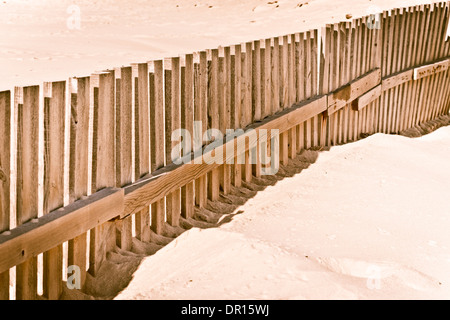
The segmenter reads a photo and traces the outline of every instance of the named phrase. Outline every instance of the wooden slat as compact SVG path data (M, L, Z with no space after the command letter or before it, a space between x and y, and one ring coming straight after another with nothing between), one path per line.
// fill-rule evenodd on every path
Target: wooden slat
M203 175L215 167L220 166L217 164L201 164L193 166L189 164L177 165L172 164L144 178L132 185L125 188L125 212L132 214L140 210L145 205L157 201L169 193L190 181ZM249 126L258 129L275 129L284 128L288 129L326 110L326 96L322 96L313 100L307 101L285 110L255 125ZM244 134L226 144L243 143L249 136L249 134ZM224 149L220 147L214 150L220 156ZM264 139L265 135L260 135L258 139ZM203 156L211 156L209 151ZM231 160L224 157L226 161ZM250 142L255 143L255 141Z
M194 110L195 112L194 103L194 61L192 53L185 56L185 63L180 72L181 80L181 101L180 99L181 107L181 128L185 129L191 134L191 138L193 138L194 132ZM192 181L181 188L181 215L185 218L191 218L194 214L194 181ZM190 140L192 151L192 139L191 142Z
M210 58L208 72L208 107L207 105L209 123L208 124L208 129L218 129L219 125L218 110L218 79L219 55L218 49L212 49L210 52ZM212 201L218 200L220 188L219 172L218 167L208 172L208 199ZM242 67L240 76L241 80L241 98L244 102L245 96L245 81L243 77L246 73L245 63ZM242 110L244 107L243 102L240 116L241 125L245 119L243 117L246 113Z
M65 122L65 82L55 82L51 83L44 83L44 187L44 204L43 211L46 215L51 211L58 209L64 205L64 144ZM60 244L44 253L43 260L43 293L46 298L50 300L58 300L62 292L62 245ZM51 85L51 93L47 96L46 87Z
M60 244L88 231L96 226L121 215L123 211L123 207L124 193L123 189L106 188L84 199L79 200L64 207L12 229L8 235L0 234L0 255L2 258L0 261L0 272L17 265L19 265Z
M328 114L330 115L343 107L347 104L351 102L359 96L365 92L373 88L381 82L381 73L380 69L376 69L361 77L347 85L337 90L331 94L328 98Z
M344 61L344 81L349 82L353 79L350 77L351 73L352 64L351 57L351 40L352 32L351 23L347 22L345 26L345 38ZM348 142L349 136L349 123L350 105L348 105L342 109L343 131L342 136L342 142L344 143Z
M90 77L81 77L71 81L76 84L76 88L72 87L70 91L71 106L70 123L70 146L69 155L70 159L69 172L69 198L71 202L87 195L88 189L88 156L89 122L90 100Z
M149 90L148 63L140 63L133 66L133 81L134 95L133 99L134 103L133 107L135 111L135 170L135 175L137 178L150 171L150 145L149 140L150 136L149 117Z
M231 64L231 93L230 120L230 126L232 129L236 129L240 128L240 120L241 98L241 45L236 45L231 48L232 49ZM235 156L232 166L231 171L231 182L235 187L240 187L242 182L242 166L238 162L238 158L239 157ZM261 61L264 62L264 57L265 56L261 55ZM263 106L262 108L261 116L264 117ZM263 99L261 102L263 104L266 102ZM264 69L261 69L263 74ZM262 87L262 93L264 88Z
M413 79L413 69L409 69L411 70L402 71L399 73L395 74L383 79L382 82L382 91L386 91L390 89L400 85Z
M17 222L18 226L38 216L38 139L39 109L39 86L29 86L31 87L15 88L15 107L18 113L17 117L18 121L17 134L17 179L16 190L17 202L16 206ZM16 270L16 300L29 300L36 299L37 295L37 257L32 257L18 264ZM9 256L9 254L0 256Z
M446 59L446 60L428 65L420 67L414 69L413 79L416 80L426 77L430 76L437 73L442 72L448 69L449 65L450 59Z
M121 67L116 72L116 86L115 91L116 95L116 131L115 135L116 139L116 144L115 148L116 156L116 186L121 187L131 183L133 178L132 165L133 142L132 129L133 115L132 111L133 107L132 82L133 82L132 67ZM126 217L125 219L116 223L117 235L117 244L121 249L130 250L132 245L132 217Z
M306 99L305 88L305 43L304 34L299 32L298 37L297 52L298 58L297 58L299 62L298 64L297 71L297 77L298 81L297 86L298 93L297 94L299 101Z
M289 55L288 36L286 35L282 37L282 42L280 50L280 58L279 56L280 64L280 77L279 75L280 81L280 97L281 105L283 109L289 107L289 90L288 86L289 80Z
M242 117L241 120L241 126L245 127L252 122L252 104L253 106L252 97L252 74L253 64L252 60L253 54L253 43L248 41L245 45L245 55L242 73L244 82L243 99L243 107L241 110Z
M282 107L289 107L286 105L281 105L280 102L281 97L280 94L280 89L282 85L286 85L288 83L284 83L284 79L280 77L280 70L283 65L283 69L285 61L280 61L280 56L285 53L283 51L285 47L283 42L282 46L277 36L270 41L273 41L273 45L271 47L271 80L272 78L271 87L271 95L272 99L271 106L271 112L272 114L278 111Z
M253 94L252 99L253 108L252 109L252 115L253 113L252 122L261 120L262 112L261 104L262 96L262 75L261 70L263 66L261 58L261 44L260 40L258 40L253 42L253 54L252 61L253 65L252 72L252 81L253 85L252 90ZM252 172L254 176L259 177L261 176L261 166L259 154L259 150L260 146L258 145L257 156L256 163L252 167ZM231 82L231 76L230 79Z
M407 26L408 30L406 38L407 44L407 48L405 54L406 55L402 69L404 70L411 67L411 63L412 59L413 51L412 52L413 46L414 38L413 38L415 30L415 21L414 17L416 16L415 8L413 7L408 9L407 16ZM403 115L400 127L400 131L408 128L408 123L409 115L411 110L411 106L409 100L411 96L411 92L412 86L411 82L405 83L405 92L402 103L403 107Z
M194 120L198 123L194 131L198 135L194 137L194 142L199 144L193 146L195 151L201 149L202 145L203 133L206 132L207 126L207 85L208 81L207 62L207 57L206 52L203 51L197 54L197 58L194 79ZM197 178L195 184L195 202L198 207L205 207L207 200L207 175ZM232 104L230 108L234 109L234 104Z
M262 113L264 118L269 115L271 115L271 96L272 80L271 73L272 75L271 69L272 64L271 59L272 61L271 52L271 39L265 39L264 56L264 86L263 111Z
M431 62L431 50L434 34L433 32L435 24L432 19L431 5L425 5L425 14L427 22L425 26L425 34L423 46L422 50L423 64ZM429 92L431 83L430 78L426 77L427 78L419 78L421 81L421 91L418 108L419 107L417 118L420 124L425 121L427 102L426 98Z
M69 204L88 194L88 167L89 135L90 97L90 77L79 77L81 78L71 79L69 92L71 111L70 116L69 159ZM80 284L82 290L84 287L86 278L87 258L87 231L69 240L68 245L68 266L75 265L80 268Z
M275 99L275 91L277 94L274 104L273 112L277 112L280 107L284 109L290 106L289 69L289 52L288 35L282 37L282 43L280 47L279 42L279 38L274 38L274 48L272 58L272 95ZM288 161L289 143L288 132L283 129L280 133L280 158L283 165L287 165ZM278 64L280 64L280 71L278 68ZM279 103L281 98L281 104Z
M115 79L114 70L99 74L95 74L91 76L92 95L94 111L93 127L92 178L92 184L91 191L95 192L104 188L111 187L116 185L116 172L114 148L115 146L115 94L114 90L115 86ZM110 222L98 225L90 231L90 240L89 273L95 277L101 264L106 258L106 252L113 250L116 244L114 224Z
M116 71L116 121L116 130L115 134L116 142L116 186L121 187L132 182L132 107L132 67L122 67Z
M311 57L312 69L311 82L312 80L311 89L311 97L318 95L318 62L317 58L318 52L318 29L311 31L312 36L311 41ZM318 115L311 118L312 136L312 146L318 146L320 137L319 138L320 130L319 115ZM290 81L293 85L291 87L291 99L292 103L295 103L296 97L295 92L296 91L292 89L295 85L295 76L293 71L293 67L291 67L290 76ZM293 54L291 49L290 49L291 55L291 65L293 66L295 62ZM292 48L292 43L294 40L293 38L289 47Z
M171 141L172 132L173 132L181 127L180 93L180 57L174 57L165 61L165 65L169 61L169 65L165 67L165 119L166 141L166 165L173 161L171 154L173 148L179 143L176 141ZM181 212L181 190L177 189L166 197L166 203L167 207L166 209L167 221L171 226L179 226L179 219Z
M0 233L10 229L10 182L11 168L10 163L11 149L11 145L10 141L11 137L11 91L0 92ZM9 270L6 270L0 273L0 300L9 300Z
M165 156L164 139L165 132L164 117L164 76L163 61L159 60L152 63L153 73L150 73L149 77L150 91L150 105L151 153L151 170L155 171L161 168L165 165L164 154ZM151 204L151 228L155 233L159 234L163 233L165 220L165 202L163 198L154 203L150 202L147 204ZM130 215L132 213L127 211Z
M140 63L132 65L133 69L132 82L133 93L132 100L135 114L134 118L135 128L135 170L134 174L136 178L139 178L150 171L150 132L149 121L150 117L149 110L149 78L148 63ZM150 240L149 233L145 231L150 228L150 211L148 206L135 215L135 230L136 238L145 242Z
M252 89L253 94L252 99L253 108L252 106L253 113L252 111L253 115L252 121L259 121L262 115L261 104L262 97L261 92L261 84L262 80L261 75L261 44L260 40L258 40L253 42L254 50L253 49L252 65L253 63L252 72L253 75L252 80L253 85ZM231 70L230 68L227 69Z
M219 114L220 128L221 132L226 136L227 129L230 129L231 117L231 47L224 47L223 50L223 66L221 62L220 79L221 79L220 98L221 96L220 108L222 109ZM220 171L221 179L220 183L223 194L229 194L231 187L231 176L232 168L230 164L224 164L221 168L221 173ZM253 109L252 110L249 121L252 122L254 115ZM252 64L252 71L253 73L254 64ZM252 91L253 89L253 80L252 82ZM253 103L253 108L256 107Z
M247 42L245 45L245 54L243 57L243 68L242 73L244 86L243 91L243 100L242 106L241 112L242 116L241 121L241 127L244 128L251 123L252 115L252 95L251 91L252 87L252 42ZM242 167L242 177L246 182L250 182L252 178L252 170L253 170L249 151L245 151L245 161ZM272 102L272 109L273 107L273 100Z
M381 85L378 85L355 100L353 101L352 106L353 110L358 111L362 110L365 107L373 101L377 99L381 96L382 90L382 89Z

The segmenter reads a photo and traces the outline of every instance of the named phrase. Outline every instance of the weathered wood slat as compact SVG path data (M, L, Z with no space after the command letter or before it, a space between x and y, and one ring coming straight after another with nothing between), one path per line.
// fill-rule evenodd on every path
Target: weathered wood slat
M11 145L10 141L11 137L11 91L0 92L0 233L10 229L10 182L11 168L10 163L11 149ZM9 269L0 272L0 300L9 300Z
M95 192L104 188L116 186L115 144L115 76L114 71L91 75L91 85L93 104L93 141L92 164L92 182L91 191ZM106 223L96 225L90 232L90 240L89 273L95 277L101 264L106 258L106 252L114 249L116 245L115 230L115 225L111 222L104 222Z
M45 215L52 211L64 206L64 149L65 117L65 94L66 82L62 82L44 83L44 188L44 206L43 211ZM59 244L48 251L44 252L43 261L43 293L46 298L50 300L58 300L62 292L62 244ZM51 87L50 92L46 92L47 86Z
M192 144L194 136L194 62L192 54L187 54L185 58L184 66L181 67L181 89L181 128L185 129L191 136L191 140L184 144L183 152L188 152L193 150ZM192 181L181 188L181 215L185 218L191 218L194 214L194 181ZM189 142L190 144L190 149L186 149Z
M386 91L397 86L409 81L413 79L413 69L410 69L405 71L401 71L401 72L383 79L382 82L382 91Z
M219 129L219 102L218 100L219 96L218 92L219 88L219 54L218 49L213 49L209 51L210 57L208 72L208 103L207 107L208 117L208 129ZM208 186L208 199L212 201L218 200L220 188L219 171L217 167L209 171L207 176ZM242 124L245 120L245 111L246 103L245 105L246 84L245 80L246 70L245 62L242 64L241 73L239 76L241 80L241 104L240 123ZM243 53L241 57L241 61L245 60L245 54ZM211 135L208 139L212 139Z
M449 65L450 59L446 59L446 60L428 65L420 67L414 69L413 79L416 80L426 77L430 76L439 72L443 72L449 68Z
M153 71L150 75L150 108L151 148L151 170L154 171L165 166L164 156L165 152L164 139L165 132L164 117L164 69L162 60L153 61L152 67ZM163 233L165 220L165 202L163 198L154 203L149 202L148 204L151 204L151 228L155 233L159 234Z
M382 86L378 85L355 100L353 101L352 106L353 110L358 111L362 110L365 107L373 101L377 99L381 96L382 90Z
M148 63L132 64L133 80L132 78L133 97L132 95L133 106L135 113L134 119L135 127L135 171L134 173L136 180L150 171L150 133L149 92L149 80ZM150 241L150 233L145 231L150 228L150 211L148 206L135 215L135 230L136 238L142 241Z
M132 128L133 114L132 110L133 108L132 81L133 83L132 67L121 67L115 71L116 80L115 94L116 100L116 118L115 133L116 143L115 147L116 157L116 186L121 187L131 183L133 178L133 162L132 158L133 148ZM130 251L132 243L132 218L128 217L116 224L116 243L122 249Z
M16 194L17 198L16 208L17 212L17 226L37 217L39 208L38 201L38 148L39 104L39 86L31 86L22 88L16 86L15 93L15 107L17 111L17 117L18 121L17 128L17 180L16 184L17 190ZM37 257L32 257L24 260L20 264L14 263L17 265L16 272L16 300L34 300L37 296Z
M172 149L178 145L178 141L172 141L172 133L176 130L180 129L181 125L180 93L180 57L172 57L170 61L169 65L165 71L165 81L166 85L165 90L165 106L166 144L166 164L170 163L175 159L172 159ZM181 212L181 189L176 189L166 197L167 212L166 210L167 222L172 226L179 226L179 219ZM165 63L168 62L166 59Z
M208 120L207 107L207 88L208 82L207 59L207 55L205 51L203 51L197 54L196 65L194 76L194 119L196 122L193 150L200 150L203 144L203 134L207 129ZM205 207L207 200L207 176L205 175L195 180L195 202L198 207ZM234 102L231 105L231 113L232 121L238 121L234 113L236 111ZM234 55L230 58L234 67ZM234 90L234 81L231 86Z

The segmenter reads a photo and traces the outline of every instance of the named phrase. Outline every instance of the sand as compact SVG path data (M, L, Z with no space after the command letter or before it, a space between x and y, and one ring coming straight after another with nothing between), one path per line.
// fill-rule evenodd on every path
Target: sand
M448 272L450 265L450 211L448 207L448 192L450 148L450 127L446 126L419 138L380 134L376 134L362 140L321 152L307 151L310 159L317 155L317 160L308 167L292 177L285 177L256 194L233 212L227 222L215 228L202 229L194 228L185 232L155 254L143 259L135 272L129 285L115 299L450 299L450 276Z
M102 0L2 0L0 4L0 63L1 69L0 90L10 89L15 86L39 84L43 81L60 81L75 76L86 76L94 72L138 62L142 62L212 48L314 29L323 27L327 23L345 21L348 13L354 18L370 14L375 7L381 10L430 2L425 0L362 0L358 1L336 0L280 0L276 1L258 0L124 0L120 1Z

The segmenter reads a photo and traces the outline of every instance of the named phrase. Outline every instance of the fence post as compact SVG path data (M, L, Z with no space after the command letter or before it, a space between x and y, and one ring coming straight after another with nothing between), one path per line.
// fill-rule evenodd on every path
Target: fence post
M173 58L165 60L165 106L166 146L166 164L172 163L171 154L172 148L179 144L175 141L171 141L171 135L174 130L180 129L181 125L180 110L180 57L173 57ZM167 214L167 221L170 225L175 227L179 226L179 219L181 211L181 192L179 188L166 196Z
M11 136L11 91L0 92L0 168L0 233L10 229L10 184L11 168L10 164L11 148L10 140ZM9 300L9 269L7 271L0 273L0 300Z
M139 63L133 65L133 80L132 78L133 94L132 99L135 112L134 122L135 126L135 178L137 179L150 172L150 129L149 96L149 78L148 63ZM150 223L150 208L149 206L135 214L135 226L136 238L145 242L150 241L149 233Z
M93 107L93 140L92 163L92 184L91 189L93 193L107 187L112 187L116 185L115 142L115 78L114 71L91 75L91 83ZM107 222L90 230L90 245L89 272L92 276L96 276L101 264L106 258L106 253L115 249L116 243L116 235L113 222Z
M194 150L193 145L194 125L193 123L195 114L194 109L194 65L193 54L185 54L184 64L181 68L181 128L187 130L191 136L191 141L189 142L192 150ZM181 188L181 215L185 218L192 218L194 214L194 182L190 182Z
M38 174L39 116L39 86L30 86L25 88L16 87L14 100L15 105L15 109L18 113L17 136L17 188L16 192L17 200L17 226L38 217ZM16 267L16 300L34 300L37 296L37 257L34 257Z
M152 63L153 72L150 73L150 123L151 135L150 139L151 143L151 170L154 171L165 166L164 156L165 152L164 141L165 130L164 119L164 75L163 60L157 60ZM157 234L162 234L164 230L165 220L165 199L163 198L151 205L151 229Z

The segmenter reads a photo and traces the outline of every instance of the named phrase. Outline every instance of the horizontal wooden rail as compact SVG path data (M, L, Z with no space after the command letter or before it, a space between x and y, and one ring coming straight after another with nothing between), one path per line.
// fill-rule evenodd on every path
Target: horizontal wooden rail
M387 77L382 80L382 91L386 91L390 89L400 85L413 79L414 68L408 70L406 70Z
M382 91L386 91L390 89L412 80L417 80L424 77L430 76L436 73L444 71L448 69L450 62L450 57L445 59L431 64L408 69L394 74L386 77L382 79Z
M436 73L444 71L448 69L450 60L446 58L446 60L438 62L428 65L420 67L414 69L414 75L413 79L416 80L429 76L430 76Z
M11 230L0 234L0 273L24 262L30 258L49 250L64 242L72 239L103 223L121 215L124 207L124 189L106 188L84 199L75 202L65 207L61 208L39 218L34 219Z
M374 75L376 70L364 76L350 84L335 91L331 100L329 98L329 109L328 113L331 114L341 108L349 102L352 102L352 110L359 111L376 99L381 96L382 92L386 91L409 81L416 80L447 70L450 64L450 59L444 59L444 60L423 66L408 69L389 76L382 79L379 85L370 89L357 98L355 99L353 95L348 92L362 91L371 85L371 81L375 79ZM350 95L348 99L343 99L339 100L339 97L342 97L346 94Z
M358 111L359 111L366 106L376 99L381 96L382 92L382 87L383 86L379 85L374 88L370 90L352 102L352 106L353 110Z
M376 86L381 83L381 70L378 68L362 76L348 84L342 87L331 93L328 98L328 108L327 112L329 116L330 115L336 112L362 95Z

